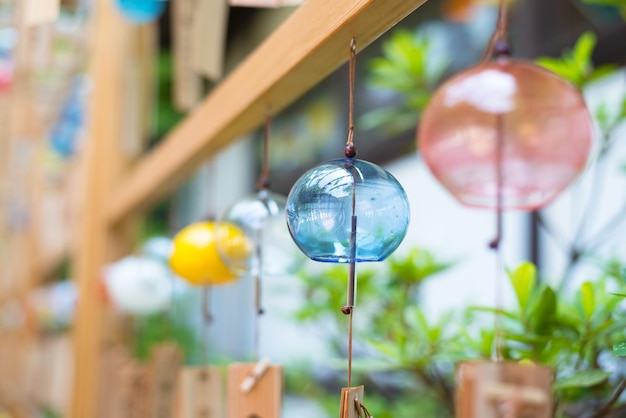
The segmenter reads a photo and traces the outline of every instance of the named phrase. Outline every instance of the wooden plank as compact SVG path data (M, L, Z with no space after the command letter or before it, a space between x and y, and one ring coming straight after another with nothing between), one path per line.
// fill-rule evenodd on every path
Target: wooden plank
M224 395L224 389L223 374L220 368L213 366L197 366L193 367L184 367L179 373L179 380L177 390L177 400L175 418L207 418L214 417L219 418L224 416L225 405L223 397Z
M278 418L281 416L283 377L283 371L281 366L269 366L263 374L257 378L254 385L246 391L242 390L242 384L254 371L256 364L252 363L234 363L228 366L227 373L227 418Z
M357 418L361 417L360 413L360 409L357 409L357 403L364 403L364 386L357 386L359 387L342 388L341 396L340 409L340 418Z
M357 40L358 48L362 49L427 0L357 0L349 1L323 0L309 0L296 11L260 46L237 68L182 122L170 134L163 143L141 161L119 187L108 202L107 213L109 222L116 223L130 215L147 209L193 173L206 158L242 135L261 125L269 105L275 114L295 100L348 59L350 39L354 36Z
M86 146L84 150L85 179L82 185L80 222L75 246L74 272L80 295L76 309L76 321L73 328L75 374L70 418L96 417L98 408L98 383L100 378L103 342L106 338L105 311L98 284L103 266L129 249L130 241L124 231L125 224L111 229L105 221L104 207L127 162L122 153L121 140L123 127L124 69L136 30L115 10L115 4L109 0L98 0L95 5L94 17L93 54L90 64L90 73L94 88L91 98Z

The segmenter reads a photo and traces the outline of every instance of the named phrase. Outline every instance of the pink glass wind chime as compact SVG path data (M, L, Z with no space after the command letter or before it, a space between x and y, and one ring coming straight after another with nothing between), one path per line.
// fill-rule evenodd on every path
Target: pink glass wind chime
M426 163L439 182L461 203L473 207L495 209L497 214L497 235L489 246L497 252L497 267L500 277L502 270L500 244L502 233L502 216L505 209L537 210L548 204L560 194L584 169L591 148L593 123L580 91L554 74L530 62L511 58L507 37L507 9L505 0L501 0L497 26L482 61L476 66L460 73L447 82L435 93L420 122L418 133L418 147ZM503 360L504 338L500 315L496 314L495 362L466 362L459 365L457 379L457 418L515 418L522 417L545 418L552 416L552 391L553 371L549 368ZM499 286L496 282L496 306L501 306Z
M352 327L356 301L356 263L382 261L395 251L405 237L409 221L409 207L406 194L400 184L391 174L374 164L356 158L357 152L354 142L353 106L356 51L356 41L352 38L349 63L350 73L349 130L347 143L344 152L345 158L328 161L308 171L295 183L288 196L286 212L289 230L294 241L307 256L316 261L349 264L347 302L341 311L349 317L347 388L341 391L340 418L371 417L363 402L364 386L352 387Z

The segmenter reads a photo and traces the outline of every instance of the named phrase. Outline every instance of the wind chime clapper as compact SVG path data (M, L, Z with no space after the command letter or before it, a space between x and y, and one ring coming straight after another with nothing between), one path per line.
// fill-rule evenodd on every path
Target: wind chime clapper
M287 199L287 222L292 238L303 253L315 261L349 264L347 303L341 309L349 318L350 323L348 336L348 386L341 391L340 418L367 417L369 413L363 404L363 386L352 387L352 329L357 285L356 264L360 262L374 262L383 260L396 250L406 235L410 214L408 200L405 192L399 182L388 172L374 164L356 158L357 152L353 139L354 135L353 112L356 51L356 40L352 38L349 49L350 92L348 141L344 149L344 158L329 161L321 164L305 173L293 186Z
M418 132L418 149L434 176L459 202L468 206L496 210L496 238L489 244L497 253L496 307L499 313L502 303L500 287L503 277L503 266L501 261L502 213L506 209L538 210L551 202L584 170L591 147L593 135L593 123L580 91L556 75L532 62L511 58L507 38L507 10L505 1L501 0L497 26L481 63L453 77L441 86L431 99L420 120ZM495 362L462 363L458 369L457 417L462 418L477 418L530 416L541 418L551 416L553 373L550 368L535 365L530 366L510 361L503 361L505 340L504 324L500 314L495 315ZM520 412L527 410L535 412L525 415Z

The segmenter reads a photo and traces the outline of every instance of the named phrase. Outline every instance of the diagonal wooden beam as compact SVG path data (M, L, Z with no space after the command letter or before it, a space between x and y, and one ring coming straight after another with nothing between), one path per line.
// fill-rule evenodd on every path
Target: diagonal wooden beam
M208 157L239 137L258 127L263 122L268 106L275 114L298 98L347 60L350 40L354 35L361 50L427 0L309 0L296 11L260 46L237 68L184 120L171 132L159 146L141 160L118 187L109 201L106 213L109 223L115 224L132 215L145 210L169 193L192 173Z

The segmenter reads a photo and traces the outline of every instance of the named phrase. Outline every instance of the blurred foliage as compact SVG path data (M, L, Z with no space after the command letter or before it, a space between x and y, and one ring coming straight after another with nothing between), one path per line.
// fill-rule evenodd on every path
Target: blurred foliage
M556 288L539 279L534 264L524 263L506 273L516 298L514 307L499 308L471 306L433 318L425 313L420 303L423 284L452 265L421 249L414 249L407 256L392 256L380 270L359 267L359 302L356 312L353 369L356 381L367 384L366 403L374 416L413 417L448 417L454 414L453 384L455 367L460 360L493 359L498 339L495 331L496 315L502 327L502 357L507 360L545 364L555 368L556 418L626 416L626 405L623 394L626 387L625 359L618 357L626 354L626 314L618 294L625 294L626 283L620 273L623 263L617 260L601 263L596 274L570 292L561 291L570 280L569 269ZM370 86L391 92L401 99L399 103L363 114L359 125L365 128L386 128L390 134L411 130L446 71L449 60L433 61L433 40L401 28L383 44L383 56L370 61ZM338 309L344 304L347 270L345 266L336 266L316 274L310 272L300 274L306 290L306 302L296 316L299 321L321 329L337 358L345 358L347 321ZM597 37L589 32L582 35L571 50L565 51L559 58L541 57L536 62L583 90L618 69L612 65L595 66L592 59ZM602 138L591 165L594 169L605 164L604 158L620 136L617 131L626 121L626 100L624 96L618 110L604 102L590 110L595 118ZM592 255L595 247L579 239L586 219L593 216L600 184L595 184L582 210L583 218L574 239L567 249L571 267L584 255ZM301 395L325 396L328 414L335 414L338 404L336 392L345 379L340 373L331 377L318 377L317 385L310 381ZM600 172L593 181L601 181L605 177ZM613 224L609 221L606 230L611 233Z
M133 346L133 353L135 358L140 361L146 361L149 359L151 350L156 345L170 341L176 342L182 350L187 364L199 357L200 343L193 325L188 319L192 317L190 312L186 312L191 307L195 307L194 303L190 303L187 299L190 295L185 295L175 302L171 312L155 314L144 317L139 317L135 319L135 328Z
M364 130L380 128L390 135L402 133L414 129L419 115L426 106L433 92L439 83L449 63L447 58L434 60L434 45L430 37L403 28L393 32L391 36L382 46L383 56L372 59L369 64L370 73L368 83L370 87L393 92L401 97L401 103L379 108L367 112L360 117L359 126ZM437 56L442 57L441 51L437 51Z
M583 3L595 5L605 6L609 6L617 8L624 19L626 19L626 0L582 0Z
M536 63L555 73L561 77L569 81L580 89L584 88L592 82L613 72L617 69L617 65L609 64L595 67L592 60L592 53L596 45L597 41L596 35L591 32L585 32L580 37L573 48L564 52L561 57L557 58L549 57L543 57L536 59Z
M181 121L185 114L179 111L174 107L172 98L173 84L173 59L171 51L166 50L159 53L157 65L157 101L155 131L155 137L150 142L150 146L153 146L175 126Z
M359 269L359 304L354 318L361 326L355 328L353 371L357 381L366 383L366 404L374 416L401 418L419 416L424 418L453 416L453 384L455 365L461 360L490 359L495 355L496 337L494 330L495 314L500 315L503 330L502 353L504 359L545 364L554 367L557 378L555 386L559 417L590 416L603 410L606 416L615 411L625 411L626 404L618 402L605 409L605 400L610 398L617 381L626 378L623 372L624 361L611 356L611 347L626 338L626 314L619 306L621 299L607 289L626 289L626 282L608 273L583 283L572 296L557 293L554 289L538 280L535 266L526 262L506 273L516 298L515 307L497 310L489 307L471 307L441 315L438 319L429 318L420 306L420 295L425 282L450 267L451 263L439 261L431 252L415 248L405 256L394 256L385 263L383 270ZM337 357L345 357L347 320L338 308L344 303L347 269L343 266L335 266L317 274L302 273L301 277L305 286L306 302L298 312L297 320L336 332L328 334L328 342ZM307 386L289 379L291 389L298 388L302 394L324 398L329 414L337 409L337 400L333 390L341 385L343 375L334 376L335 382L311 383L310 374Z

